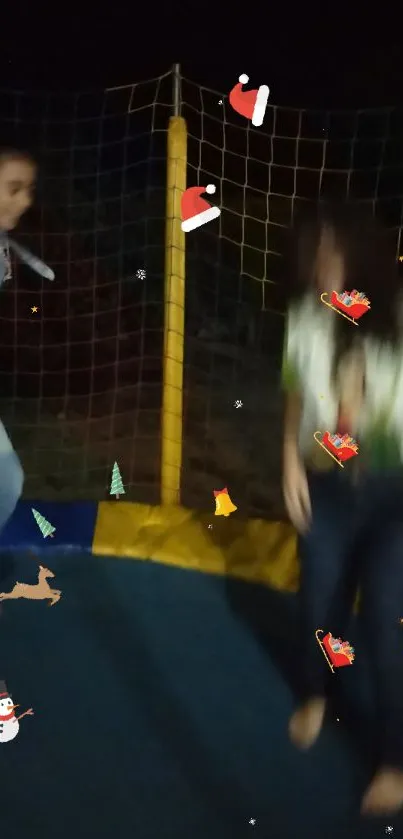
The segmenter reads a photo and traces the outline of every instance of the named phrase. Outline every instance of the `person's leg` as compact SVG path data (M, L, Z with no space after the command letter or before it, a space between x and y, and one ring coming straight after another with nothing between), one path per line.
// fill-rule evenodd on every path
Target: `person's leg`
M299 539L299 554L301 569L300 593L301 625L299 662L300 672L300 706L290 719L289 732L294 744L301 748L308 748L316 739L322 726L329 680L335 677L330 670L316 640L315 632L318 628L337 637L343 634L350 614L356 588L352 552L358 525L358 515L355 511L357 490L344 475L333 473L311 475L309 479L312 513L312 521L309 531Z
M360 613L364 628L374 675L378 717L379 759L380 768L364 798L362 811L375 813L392 812L403 805L403 626L399 623L403 613L403 478L394 476L387 479L378 478L376 486L372 488L372 508L368 507L369 523L365 551L361 592L362 598Z
M13 513L18 501L21 496L24 480L24 476L20 461L16 453L12 448L10 444L6 451L0 452L0 533ZM0 582L7 576L7 557L0 556ZM0 442L5 434L4 428L0 422Z
M24 475L20 461L15 451L11 450L5 454L0 454L0 532L14 511L18 501L21 497L24 480Z

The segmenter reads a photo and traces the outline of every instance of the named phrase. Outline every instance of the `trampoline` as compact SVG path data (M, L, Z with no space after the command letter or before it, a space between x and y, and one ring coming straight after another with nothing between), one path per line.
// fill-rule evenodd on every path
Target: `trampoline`
M296 596L228 577L138 560L78 553L53 554L49 547L46 562L52 569L63 597L52 607L28 600L4 601L0 621L1 673L16 704L35 713L22 719L17 739L0 746L2 773L2 832L7 836L86 837L135 836L139 839L251 837L379 837L391 823L394 837L401 835L402 818L364 820L359 817L359 800L372 768L364 743L371 716L364 657L357 653L357 664L339 674L340 698L336 697L318 744L307 754L298 754L287 741L287 721L293 704L292 681L296 652ZM3 561L1 589L9 590L16 579L35 583L37 568L32 556L22 551Z

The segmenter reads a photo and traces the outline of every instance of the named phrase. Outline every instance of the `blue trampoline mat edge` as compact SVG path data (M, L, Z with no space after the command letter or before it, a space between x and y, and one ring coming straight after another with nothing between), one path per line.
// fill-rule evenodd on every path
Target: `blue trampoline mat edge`
M284 591L293 592L298 589L299 572L296 549L296 537L292 528L288 523L220 517L179 507L156 507L123 501L101 502L60 502L25 500L19 502L14 513L0 535L0 552L31 551L42 557L59 552L81 551L101 556L152 561L181 568L222 575L228 575L259 583Z

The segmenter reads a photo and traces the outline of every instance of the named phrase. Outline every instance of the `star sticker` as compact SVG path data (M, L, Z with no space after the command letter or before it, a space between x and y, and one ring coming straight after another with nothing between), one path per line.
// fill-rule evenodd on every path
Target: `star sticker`
M252 818L249 820L249 824L253 826L256 824L256 819Z
M38 307L34 306L35 307L31 307L31 312L34 313L38 312Z

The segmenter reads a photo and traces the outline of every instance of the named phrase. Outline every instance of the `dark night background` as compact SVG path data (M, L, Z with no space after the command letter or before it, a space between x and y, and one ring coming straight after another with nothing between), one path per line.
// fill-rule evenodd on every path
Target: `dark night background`
M399 12L366 8L365 13L348 5L333 4L328 12L325 7L303 4L276 4L274 9L267 3L237 10L228 4L204 5L201 10L188 2L179 8L172 4L150 10L144 3L138 8L116 4L105 13L97 6L86 6L78 11L66 5L57 5L44 13L37 6L27 11L25 3L15 3L7 9L7 34L3 36L0 65L2 86L82 89L88 87L101 87L129 83L161 74L175 61L181 62L184 75L201 84L225 91L233 84L234 76L246 71L251 78L263 76L270 80L272 102L282 106L319 107L371 107L400 104L402 96L401 30Z

